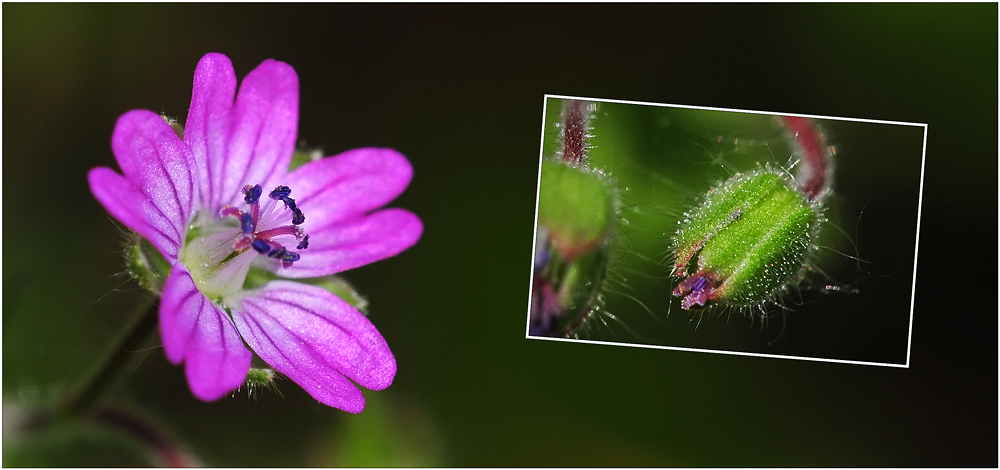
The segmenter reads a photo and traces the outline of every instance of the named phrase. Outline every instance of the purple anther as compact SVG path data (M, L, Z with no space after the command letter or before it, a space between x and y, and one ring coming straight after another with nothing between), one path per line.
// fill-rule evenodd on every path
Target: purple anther
M281 198L282 201L289 210L295 211L297 207L296 203L295 203L294 199L291 198L286 196L286 197Z
M261 254L268 255L271 251L271 246L266 242L262 240L254 240L251 244L252 248L256 251Z
M292 219L292 224L295 225L301 225L305 220L305 219L304 215L300 209L296 208L294 211Z
M286 186L277 186L274 190L270 192L269 197L274 200L281 200L289 196L291 192L290 188Z
M279 257L277 257L280 261L283 268L290 268L294 262L299 260L300 258L299 254L282 249L283 251Z
M241 231L243 235L249 235L253 233L255 229L255 223L251 214L247 213L240 213L240 219Z
M308 248L309 244L309 235L304 235L302 239L299 243L296 248L301 250L306 249Z
M279 259L283 259L283 257L289 252L283 247L279 247L279 248L270 252L267 256L272 258Z
M244 199L247 204L251 204L256 203L259 199L262 193L262 189L260 185L254 185L252 186L248 185L244 187L243 192L245 195Z

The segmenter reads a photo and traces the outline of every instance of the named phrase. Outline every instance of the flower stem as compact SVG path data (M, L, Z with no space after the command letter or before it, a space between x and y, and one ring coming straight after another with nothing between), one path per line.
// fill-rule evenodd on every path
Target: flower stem
M142 444L148 447L151 452L163 467L198 467L205 466L186 450L158 428L140 417L123 411L110 408L98 408L94 417L96 422L125 432Z
M591 129L590 124L590 119L593 108L593 104L587 101L573 100L565 100L562 104L560 138L561 142L559 155L563 161L583 166L587 163L588 143Z
M779 122L785 127L793 140L796 154L800 160L796 176L803 193L811 200L820 200L826 195L830 187L831 169L830 159L832 155L831 148L827 146L825 137L814 121L807 118L786 116L779 118Z
M84 387L61 407L61 411L68 415L75 416L91 412L100 397L116 382L115 378L134 356L135 351L139 350L151 334L156 330L158 322L158 303L151 303L134 321L129 331L99 369L91 376Z

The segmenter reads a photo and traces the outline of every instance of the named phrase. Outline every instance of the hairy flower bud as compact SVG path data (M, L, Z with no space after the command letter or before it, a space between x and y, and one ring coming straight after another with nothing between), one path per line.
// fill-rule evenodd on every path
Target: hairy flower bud
M595 172L558 161L545 160L542 165L542 172L539 196L539 224L547 228L549 237L556 248L566 260L572 260L578 256L588 252L606 240L616 218L615 211L615 190L612 184Z
M691 309L719 302L740 306L750 306L772 298L800 275L814 243L822 217L822 205L810 201L781 171L764 170L734 177L708 192L700 206L686 214L674 239L674 275L682 279L672 293L682 298L682 308Z
M127 239L124 244L124 256L126 264L126 269L131 278L138 282L142 288L158 296L162 291L164 283L170 271L171 266L150 242L135 232L129 231Z

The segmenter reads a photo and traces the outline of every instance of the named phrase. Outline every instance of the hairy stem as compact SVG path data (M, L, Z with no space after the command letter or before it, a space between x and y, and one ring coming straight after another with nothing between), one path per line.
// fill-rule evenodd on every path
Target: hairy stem
M588 142L591 130L590 121L594 106L592 102L576 100L564 100L562 106L560 132L560 145L559 156L563 161L579 165L587 164Z
M810 200L822 199L826 194L830 184L830 158L831 151L826 142L825 137L814 121L807 118L785 116L779 118L779 122L785 127L793 140L795 152L799 159L796 178L802 190Z

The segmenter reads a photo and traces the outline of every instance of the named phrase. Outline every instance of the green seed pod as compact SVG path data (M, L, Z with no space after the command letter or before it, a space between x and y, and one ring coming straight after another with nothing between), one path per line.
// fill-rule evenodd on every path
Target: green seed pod
M799 278L814 244L822 218L823 209L820 203L808 199L785 173L775 170L761 170L743 175L737 175L709 192L699 207L687 213L674 239L674 275L682 278L673 292L675 296L683 297L681 308L689 309L716 303L739 306L758 305L774 298L777 294Z

